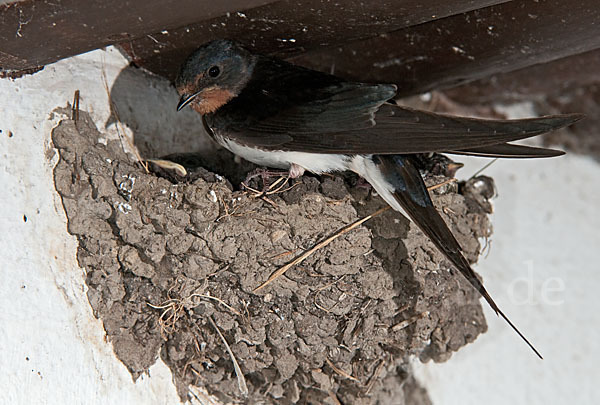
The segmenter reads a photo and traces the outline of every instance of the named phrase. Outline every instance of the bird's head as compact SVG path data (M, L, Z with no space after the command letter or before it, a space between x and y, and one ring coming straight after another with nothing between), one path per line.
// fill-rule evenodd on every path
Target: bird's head
M256 57L243 47L235 42L227 40L216 40L203 45L189 56L182 66L175 85L180 97L177 107L178 111L188 105L201 114L212 113L224 105L239 94L250 78L255 64Z

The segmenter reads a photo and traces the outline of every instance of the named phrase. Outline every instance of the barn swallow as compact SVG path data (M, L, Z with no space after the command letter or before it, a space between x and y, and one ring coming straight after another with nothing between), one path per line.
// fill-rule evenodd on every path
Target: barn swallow
M306 170L316 174L349 170L366 179L390 206L410 218L485 299L496 313L503 318L541 359L540 354L499 308L490 296L464 256L458 242L435 208L419 171L415 154L432 152L493 157L550 157L562 155L562 151L510 144L510 142L542 134L569 125L582 118L580 114L558 115L516 120L488 120L442 115L398 106L393 100L398 88L392 84L371 84L346 81L336 76L304 68L270 57L253 53L238 43L226 40L216 40L201 46L183 64L175 85L181 97L177 107L178 111L188 105L201 114L207 132L222 146L249 161L262 166L287 169L291 178L299 177Z

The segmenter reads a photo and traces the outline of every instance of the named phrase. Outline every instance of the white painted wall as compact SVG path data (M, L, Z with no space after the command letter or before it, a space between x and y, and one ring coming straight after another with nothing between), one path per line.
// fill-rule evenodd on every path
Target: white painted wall
M48 66L37 74L13 81L0 79L0 213L0 365L0 403L7 404L133 404L156 404L179 403L167 366L160 362L149 370L151 378L143 375L135 385L127 369L114 357L111 345L105 342L101 323L93 317L85 292L84 276L76 261L76 239L67 233L65 214L52 182L52 169L57 157L48 159L53 153L49 146L50 132L56 121L48 120L50 111L72 99L75 90L79 89L82 95L81 108L90 111L100 128L109 116L107 93L102 82L103 67L110 85L118 73L127 63L117 51L110 49L72 58Z
M101 77L104 69L109 88L126 62L117 51L110 48L68 59L46 67L42 72L15 81L0 80L0 266L0 403L131 404L162 404L179 402L168 369L160 362L135 384L124 366L113 356L111 345L105 342L101 323L93 317L85 293L84 276L76 261L76 240L66 232L65 216L52 182L52 169L56 159L49 145L50 130L56 122L47 113L71 100L76 89L81 90L81 108L90 112L101 129L109 117L108 97ZM571 155L546 161L499 161L485 172L495 178L501 195L496 201L495 228L490 254L477 266L494 298L540 349L546 359L540 362L501 320L488 311L489 332L455 355L449 363L416 365L419 379L425 384L436 405L448 404L565 403L595 403L600 399L592 385L598 378L597 365L600 359L598 324L600 320L594 298L600 285L600 274L594 249L600 246L600 216L595 205L600 199L600 191L596 186L600 173L600 165L588 158ZM153 112L139 120L165 139L196 138L194 117L179 115L176 122L165 116L149 123ZM177 97L164 81L140 78L132 81L132 94L170 108L176 104ZM467 176L483 164L481 159L462 171ZM533 289L532 302L524 303L529 284ZM176 151L178 141L167 145L163 153ZM552 293L549 289L563 285L565 290ZM518 279L531 276L530 284Z

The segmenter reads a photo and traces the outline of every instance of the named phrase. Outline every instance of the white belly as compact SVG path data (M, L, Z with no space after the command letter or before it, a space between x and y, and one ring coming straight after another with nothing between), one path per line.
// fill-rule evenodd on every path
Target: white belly
M287 169L293 164L303 167L304 169L313 173L318 174L326 172L341 171L347 170L350 162L351 158L346 155L340 154L324 154L300 152L282 151L267 151L242 145L235 143L228 139L217 137L218 142L233 153L245 159L258 165L276 168Z
M287 169L293 164L298 165L311 172L317 174L328 172L350 170L367 180L379 194L392 208L401 213L406 217L410 218L393 195L393 187L373 162L370 155L357 155L351 156L340 154L323 154L300 152L274 151L266 151L237 144L227 139L217 137L217 141L233 153L258 165L276 168Z
M258 165L283 169L288 169L292 164L296 164L313 173L318 174L328 172L350 170L367 180L384 200L395 210L403 214L406 218L410 218L393 195L394 188L372 161L371 155L357 155L351 156L340 154L323 154L300 152L274 151L266 151L241 145L217 136L217 141L233 153Z

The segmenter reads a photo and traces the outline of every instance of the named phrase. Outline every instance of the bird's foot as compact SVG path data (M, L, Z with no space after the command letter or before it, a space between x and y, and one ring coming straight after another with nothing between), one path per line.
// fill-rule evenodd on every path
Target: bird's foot
M242 182L243 188L247 190L253 198L259 198L276 207L277 205L269 197L269 196L287 191L295 187L298 183L288 186L288 182L294 175L298 177L298 172L291 173L292 169L290 167L290 171L277 171L262 169L258 169L248 174L246 181ZM262 191L249 185L248 181L256 178L261 176L263 183ZM272 182L266 180L274 177L278 179Z
M262 181L263 191L266 191L272 183L271 179L276 179L289 176L288 171L278 170L271 170L263 168L258 168L248 173L246 179L241 183L245 186L249 185L252 180L260 178Z
M245 185L249 185L251 180L259 178L262 180L263 187L263 191L268 191L274 182L269 181L274 178L276 179L283 178L295 179L302 176L306 170L302 166L292 163L287 171L281 170L271 170L263 168L258 168L248 173L246 178L243 183Z

